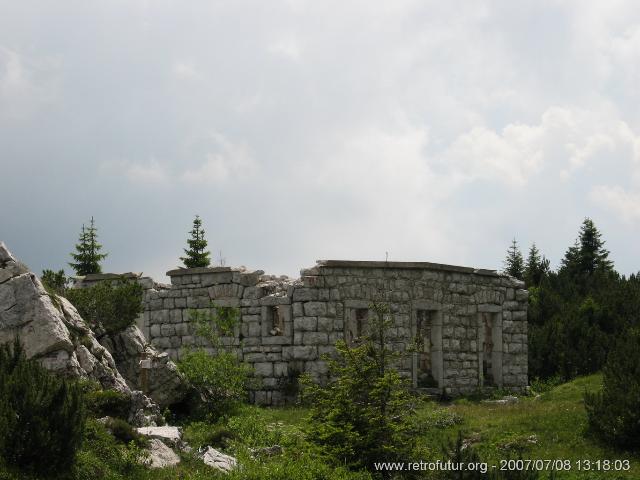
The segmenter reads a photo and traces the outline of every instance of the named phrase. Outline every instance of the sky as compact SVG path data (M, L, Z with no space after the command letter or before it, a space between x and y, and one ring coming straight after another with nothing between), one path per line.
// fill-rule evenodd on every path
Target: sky
M639 272L640 179L640 4L636 1L413 1L271 1L65 0L54 2L0 0L0 241L34 270L66 268L81 228L93 215L107 257L102 270L110 272L140 271L166 282L165 272L178 266L195 214L202 218L214 265L241 266L294 276L320 259L426 261L498 269L514 237L525 255L533 241L556 267L587 216L594 220L620 273Z

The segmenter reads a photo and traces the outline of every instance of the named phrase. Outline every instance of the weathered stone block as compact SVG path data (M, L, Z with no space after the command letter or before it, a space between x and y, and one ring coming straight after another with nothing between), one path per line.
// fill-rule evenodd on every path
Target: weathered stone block
M314 301L318 299L318 294L317 290L310 288L295 288L293 295L293 302L301 302Z
M300 318L295 318L293 323L294 327L294 332L301 331L303 332L308 331L314 331L317 329L318 319L315 317L298 317Z
M317 352L317 348L314 346L295 346L291 347L283 347L283 360L314 360L318 358Z
M333 325L334 321L332 318L321 317L317 319L317 330L321 332L328 332L333 331L334 327Z
M300 317L304 316L303 302L294 302L293 305L293 316L296 317Z
M303 335L303 344L308 345L324 345L328 344L328 334L323 332L305 332Z
M276 377L284 377L288 375L288 363L286 362L278 362L273 364L273 375Z

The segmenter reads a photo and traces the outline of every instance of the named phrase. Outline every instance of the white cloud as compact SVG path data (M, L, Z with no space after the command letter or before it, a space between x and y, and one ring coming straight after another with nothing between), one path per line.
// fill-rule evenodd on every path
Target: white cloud
M169 175L166 170L167 169L155 159L143 164L136 163L127 165L125 169L125 174L128 180L134 183L152 184L159 185L164 185L169 183Z
M4 117L10 120L23 120L34 114L41 106L54 100L57 88L57 71L60 64L52 59L29 59L15 50L0 46L0 120Z
M172 70L173 74L178 78L186 80L197 80L202 79L202 74L200 73L192 62L177 62L173 64Z
M616 216L629 224L640 221L640 192L630 192L619 186L614 186L600 185L594 187L590 193L590 197L593 202L600 204L606 209L610 211Z
M614 157L617 162L639 161L640 135L635 135L627 124L606 112L595 113L569 107L550 107L543 114L538 125L510 124L498 132L484 127L477 127L455 139L442 155L440 161L447 165L451 174L465 181L481 180L500 183L520 189L530 182L531 178L545 170L547 174L554 171L566 180L577 170L591 166L590 162L600 157Z
M196 168L188 169L182 173L181 180L189 184L198 183L210 183L221 184L226 183L232 180L237 181L245 180L253 175L252 169L255 169L255 163L245 146L232 143L225 136L215 131L211 136L216 151L207 153L205 162Z
M281 56L296 61L300 59L303 49L298 39L293 36L285 36L287 37L282 37L268 45L267 49L270 53Z

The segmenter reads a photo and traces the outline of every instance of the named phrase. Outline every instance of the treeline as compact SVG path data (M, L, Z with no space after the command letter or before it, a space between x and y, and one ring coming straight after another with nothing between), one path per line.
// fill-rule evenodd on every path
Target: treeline
M556 271L550 269L548 261L533 244L525 261L514 239L508 251L504 267L504 272L524 281L529 293L529 375L531 379L548 379L554 377L564 380L601 370L618 339L627 335L640 324L640 275L634 274L627 277L616 272L601 234L591 219L586 218L582 224L576 242L567 249L559 267Z

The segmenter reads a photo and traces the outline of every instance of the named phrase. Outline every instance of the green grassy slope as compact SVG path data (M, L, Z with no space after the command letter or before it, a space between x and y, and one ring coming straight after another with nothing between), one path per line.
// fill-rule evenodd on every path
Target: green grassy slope
M560 474L555 478L598 479L612 479L617 478L640 479L640 460L638 456L614 451L598 442L587 433L587 418L583 403L584 390L593 391L601 388L601 375L585 376L556 387L538 396L521 397L517 403L506 405L496 405L462 399L446 406L431 404L418 413L432 423L439 423L442 427L428 430L419 440L423 453L429 456L439 453L433 446L449 439L455 439L459 429L479 453L482 459L498 465L500 459L521 457L527 459L572 459L573 468L571 472ZM626 472L593 472L577 472L576 460L629 459L632 468Z

